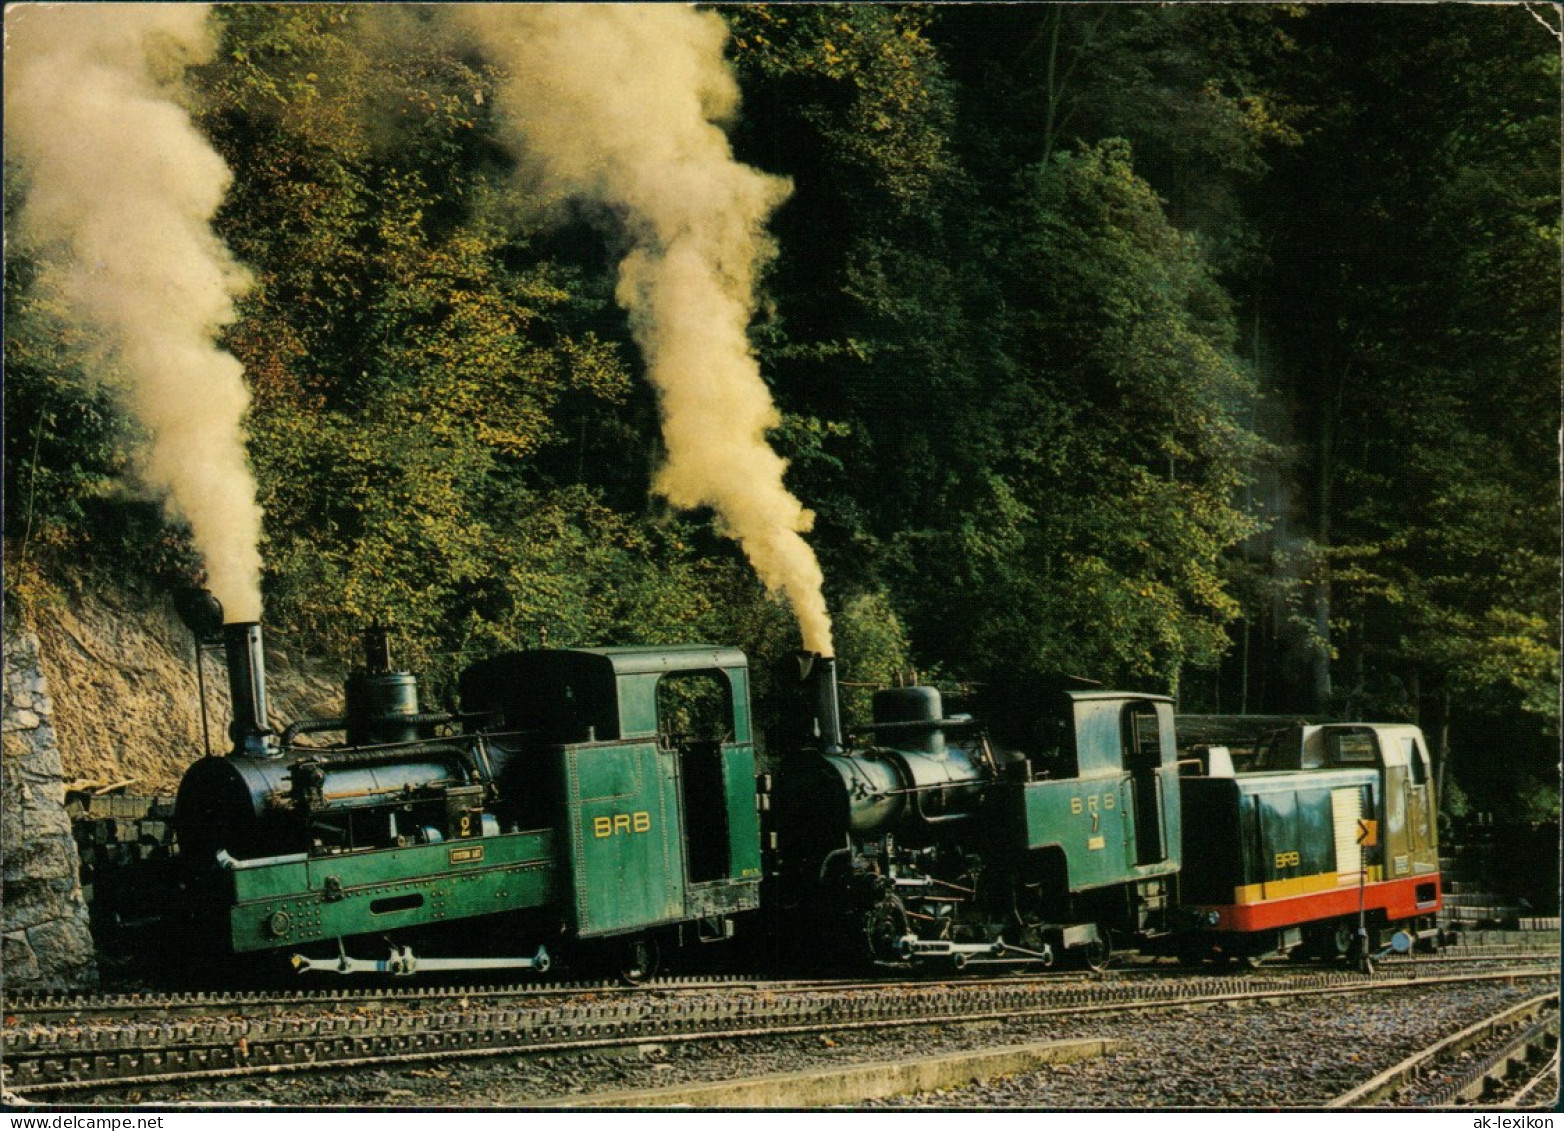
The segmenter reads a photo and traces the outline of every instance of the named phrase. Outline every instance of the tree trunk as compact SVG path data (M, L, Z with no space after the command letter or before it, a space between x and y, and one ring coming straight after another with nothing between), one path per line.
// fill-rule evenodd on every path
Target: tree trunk
M1314 613L1315 635L1312 660L1312 697L1315 711L1328 710L1332 694L1330 644L1331 588L1330 566L1328 552L1331 542L1331 522L1334 425L1332 405L1322 405L1320 422L1317 473L1317 523L1316 554L1314 564Z
M1441 708L1436 753L1438 768L1436 774L1436 800L1441 807L1445 804L1445 789L1448 765L1450 760L1450 712L1451 708L1449 691L1445 690L1441 697Z
M1249 682L1251 631L1251 619L1246 615L1243 619L1242 653L1240 676L1239 715L1245 715L1249 714Z
M1061 82L1057 78L1059 39L1063 13L1058 6L1050 6L1045 17L1048 24L1048 40L1045 75L1046 95L1041 166L1045 171L1055 145Z

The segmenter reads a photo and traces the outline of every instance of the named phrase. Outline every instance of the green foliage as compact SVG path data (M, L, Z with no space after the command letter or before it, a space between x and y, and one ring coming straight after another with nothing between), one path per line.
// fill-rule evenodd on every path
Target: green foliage
M195 564L186 529L164 526L159 499L138 484L135 455L144 437L135 421L125 413L110 383L112 362L98 340L72 319L59 298L39 279L37 250L17 237L6 242L4 295L5 359L4 471L5 586L8 615L38 605L60 603L83 576L98 571L110 577L127 572L164 581L189 573ZM26 192L26 171L7 167L5 194L7 229Z
M929 203L952 167L948 140L951 106L940 63L926 35L929 16L918 8L852 4L786 6L751 5L726 9L736 61L742 69L773 82L793 103L794 128L802 124L818 133L818 144L849 169L849 192L862 193L862 203L889 204L904 216Z
M1222 579L1221 554L1254 528L1230 503L1251 439L1236 421L1252 390L1226 352L1233 333L1227 305L1192 240L1169 226L1150 188L1133 174L1127 146L1112 143L1055 159L1028 173L994 240L1007 250L998 273L1006 319L998 328L1013 372L987 405L991 463L982 478L962 484L961 520L950 532L902 540L915 570L939 569L955 602L925 606L946 632L969 638L967 660L987 673L1023 669L1159 681L1175 687L1184 665L1210 666L1224 649L1221 625L1237 611Z
M222 219L223 234L252 267L258 280L229 339L256 391L250 438L267 518L268 618L284 633L345 658L361 625L383 623L398 632L401 660L446 683L465 659L535 641L541 626L558 645L692 638L732 639L733 627L717 614L718 593L755 603L759 588L738 598L727 576L733 564L699 557L691 534L679 523L614 512L591 481L558 482L560 465L586 470L586 452L560 461L556 453L582 444L574 420L619 413L631 394L626 348L593 333L578 277L534 251L517 223L505 224L508 190L490 184L481 113L490 85L432 21L389 53L378 22L351 8L245 8L225 9L226 54L204 73L208 127L236 172L236 188Z
M842 604L833 624L844 719L849 723L870 721L872 714L871 699L874 690L895 685L910 674L913 665L911 648L906 631L887 592L868 592L855 595Z
M5 345L7 409L5 416L5 527L13 562L50 546L62 550L76 547L91 536L85 520L91 502L112 492L115 477L129 470L127 447L120 441L124 429L107 387L89 377L85 362L91 346L62 316L57 301L38 288L28 253L9 246L5 267ZM8 177L7 204L11 204L11 181Z
M1168 213L1181 228L1197 233L1215 264L1227 272L1247 271L1259 256L1260 240L1241 204L1241 188L1267 172L1271 153L1299 144L1302 107L1279 80L1297 49L1293 29L1307 9L1283 5L1083 5L1049 4L942 5L934 32L964 89L962 146L991 190L1017 169L1047 164L1055 152L1114 138L1129 139L1137 155L1137 170L1166 200Z
M1519 791L1519 812L1521 819L1534 826L1544 829L1557 829L1561 813L1559 785L1555 782L1545 782L1533 777L1526 777L1522 782Z
M1340 697L1359 702L1400 687L1410 715L1452 727L1457 742L1452 768L1482 805L1497 805L1524 793L1527 773L1539 781L1557 775L1559 657L1558 342L1558 43L1523 9L1315 10L1298 27L1300 65L1281 75L1296 101L1314 107L1304 143L1268 180L1258 219L1273 236L1273 267L1263 285L1278 312L1269 328L1306 488L1296 495L1297 523L1312 534L1328 597L1330 666ZM1504 752L1503 758L1469 756L1462 742Z
M1469 799L1465 792L1453 778L1448 778L1445 783L1440 799L1441 815L1454 820L1459 820L1467 815L1470 808Z
M850 717L914 664L967 678L1059 671L1161 689L1232 687L1240 662L1250 709L1292 709L1308 699L1307 656L1327 657L1343 709L1441 719L1457 740L1453 773L1472 773L1461 743L1502 731L1504 780L1464 783L1481 802L1499 790L1555 820L1559 665L1557 46L1522 8L1055 5L746 5L721 8L745 105L730 130L740 158L794 180L752 336L784 418L772 435L816 524ZM251 452L264 505L267 620L276 633L346 660L365 621L396 629L399 659L445 687L466 659L547 638L560 644L704 639L738 644L752 656L756 699L771 698L775 664L797 645L797 627L702 517L667 514L648 492L658 453L655 405L613 297L614 254L586 224L543 232L493 133L493 75L437 6L220 5L218 57L191 75L192 109L235 175L218 230L257 281L225 336L252 387ZM130 433L20 246L6 248L5 520L10 595L77 559L165 580L192 569L184 539L125 491ZM7 217L26 186L8 167Z

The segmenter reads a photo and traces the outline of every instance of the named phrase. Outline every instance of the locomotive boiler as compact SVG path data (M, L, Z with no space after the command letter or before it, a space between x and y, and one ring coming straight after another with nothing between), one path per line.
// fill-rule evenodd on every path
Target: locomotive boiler
M508 762L509 750L467 736L434 741L435 728L463 721L456 715L420 711L417 680L410 673L391 670L387 635L383 630L367 633L365 666L346 679L343 717L301 720L277 733L269 729L261 626L240 622L223 627L233 713L230 755L200 760L184 777L175 808L183 855L199 860L248 861L307 850L318 855L422 844L495 833L499 823L488 807L495 798L493 787ZM329 731L342 731L346 741L336 746L316 746L298 739Z
M895 835L902 844L929 846L938 841L941 828L965 820L980 811L984 784L994 778L993 756L971 716L945 718L940 690L925 685L874 691L872 733L880 741L853 752L844 747L839 714L834 658L805 657L805 676L816 681L820 740L813 756L792 759L785 768L790 778L787 789L801 818L796 822L813 844L837 846L850 837L867 838Z

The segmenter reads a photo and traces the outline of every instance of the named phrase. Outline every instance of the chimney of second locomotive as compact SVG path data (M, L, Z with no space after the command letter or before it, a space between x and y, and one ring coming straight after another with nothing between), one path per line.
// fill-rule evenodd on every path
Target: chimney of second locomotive
M261 625L257 622L237 622L223 625L223 634L233 713L230 729L234 756L271 757L275 752L272 734L268 726L268 707Z
M816 730L821 752L828 755L837 755L843 753L843 739L840 718L836 664L834 657L826 657L814 652L803 652L798 655L801 679L813 680Z

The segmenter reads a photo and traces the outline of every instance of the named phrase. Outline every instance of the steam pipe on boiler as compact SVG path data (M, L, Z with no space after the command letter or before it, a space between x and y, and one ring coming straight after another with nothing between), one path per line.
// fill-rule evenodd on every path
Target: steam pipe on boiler
M291 747L295 738L299 735L346 729L354 721L346 716L299 720L289 725L282 733L280 743L284 748ZM432 712L408 715L398 715L393 718L396 723L403 726L444 724L482 716L478 713L456 715L446 712Z
M173 590L173 602L177 614L192 634L194 649L199 707L205 756L211 757L211 744L209 728L209 715L204 676L204 651L207 644L216 642L223 625L223 609L221 603L207 590L198 586L184 586Z

